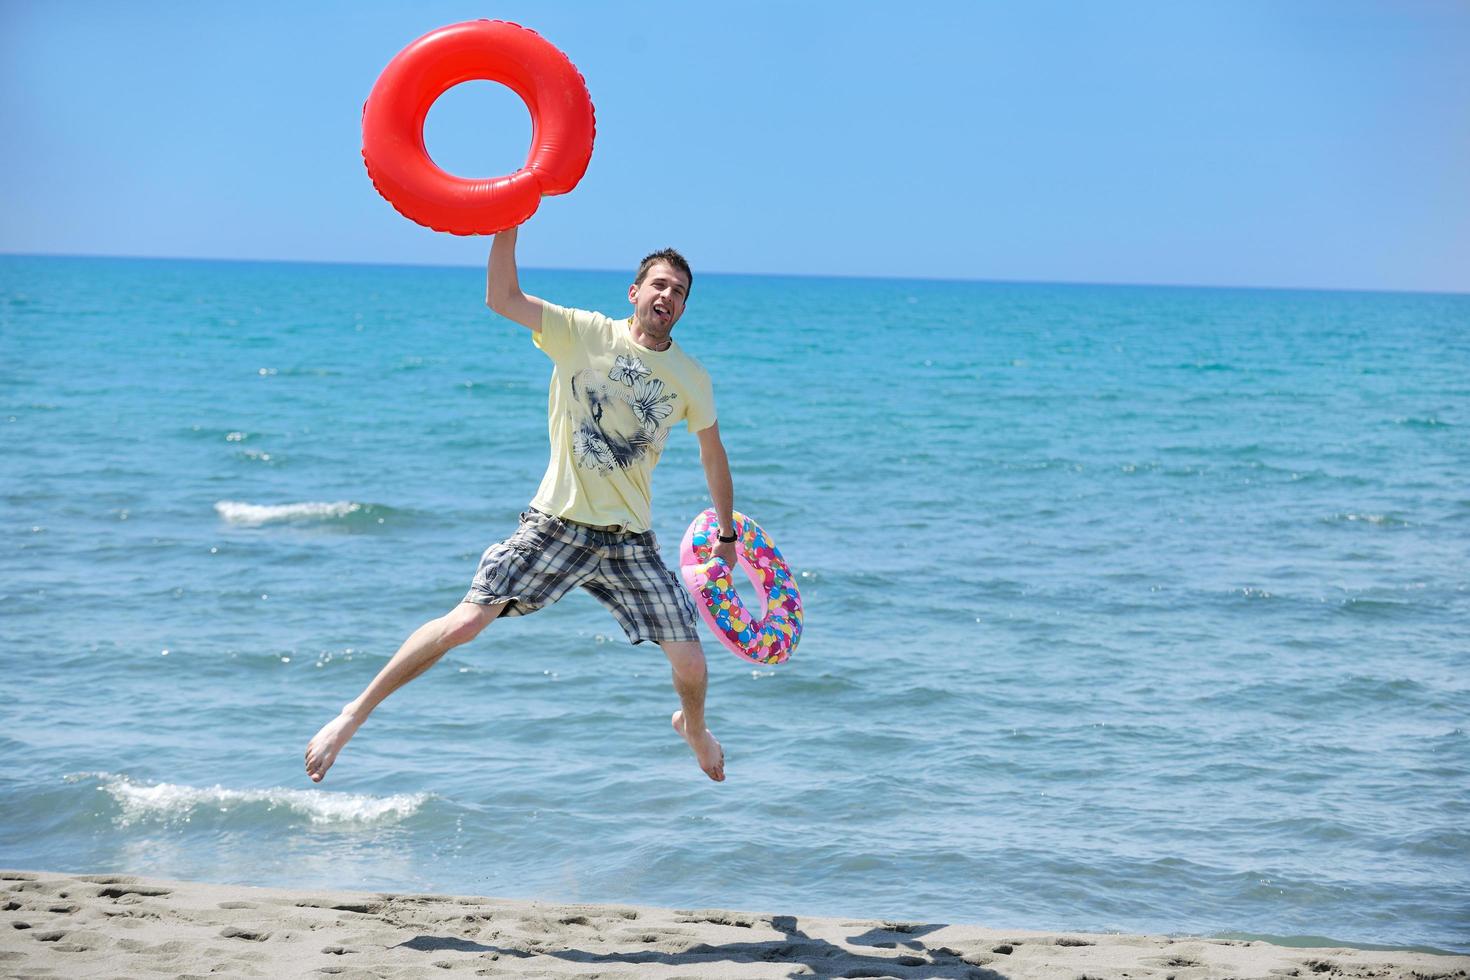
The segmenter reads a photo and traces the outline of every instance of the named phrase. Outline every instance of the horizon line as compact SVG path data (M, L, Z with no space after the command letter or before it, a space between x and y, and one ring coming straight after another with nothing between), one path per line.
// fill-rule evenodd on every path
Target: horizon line
M1463 290L1360 287L1295 286L1172 282L981 278L952 276L911 276L846 273L785 273L706 270L696 276L725 277L756 277L800 279L946 283L988 285L1023 285L1072 287L1137 288L1328 293L1353 293L1457 297L1470 295L1470 289ZM126 261L163 261L273 265L337 266L381 268L458 270L480 268L484 264L324 259L254 258L207 256L143 255L134 254L20 252L0 250L0 258L95 259ZM522 270L557 272L628 273L627 269L532 265L519 265Z

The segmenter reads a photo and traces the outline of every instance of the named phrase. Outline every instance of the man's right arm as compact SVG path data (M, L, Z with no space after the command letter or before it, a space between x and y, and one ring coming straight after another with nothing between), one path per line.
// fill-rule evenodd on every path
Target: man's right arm
M494 311L536 332L541 330L543 301L521 291L518 280L515 250L518 229L513 227L495 235L490 254L487 271L486 303Z

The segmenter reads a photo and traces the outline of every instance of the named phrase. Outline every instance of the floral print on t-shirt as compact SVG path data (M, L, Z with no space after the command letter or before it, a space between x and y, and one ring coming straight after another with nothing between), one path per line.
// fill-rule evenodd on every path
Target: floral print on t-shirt
M571 379L572 403L569 412L573 426L573 459L580 468L603 472L634 465L648 453L661 454L667 440L669 428L661 423L673 414L677 394L667 388L638 356L619 354L605 379L592 369L578 371Z

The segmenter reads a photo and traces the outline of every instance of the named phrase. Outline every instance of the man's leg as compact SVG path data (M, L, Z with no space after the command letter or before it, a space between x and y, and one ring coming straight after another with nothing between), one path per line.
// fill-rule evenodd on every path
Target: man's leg
M671 716L672 727L689 743L702 770L714 781L725 780L723 751L720 744L706 727L704 711L707 685L707 667L701 644L697 641L667 641L659 643L672 665L674 686L683 707Z
M358 698L346 705L338 716L321 729L309 742L305 755L306 770L313 782L320 782L334 762L337 755L375 708L392 693L427 670L449 650L471 640L499 615L505 603L488 606L463 601L448 614L424 624L409 637Z

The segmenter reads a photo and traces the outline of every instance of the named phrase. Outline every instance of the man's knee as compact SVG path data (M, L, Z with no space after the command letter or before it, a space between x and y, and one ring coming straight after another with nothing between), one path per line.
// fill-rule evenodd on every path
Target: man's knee
M702 646L698 640L693 641L669 641L660 644L676 674L690 680L698 680L707 676L707 668Z
M504 603L489 606L468 602L462 602L441 620L440 641L447 648L461 645L472 640L497 617L504 607Z

